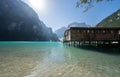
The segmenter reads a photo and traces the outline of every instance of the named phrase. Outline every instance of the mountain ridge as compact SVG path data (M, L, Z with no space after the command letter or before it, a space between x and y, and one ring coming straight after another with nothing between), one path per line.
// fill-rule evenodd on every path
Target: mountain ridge
M78 23L79 22L75 22L71 23L67 26L70 27L90 27L90 25L88 25L84 22Z
M50 28L46 27L46 26L39 18L36 12L29 6L25 3L20 0L2 0L0 3L0 41L48 41L52 40L53 41L57 41L58 39L56 34L54 33L53 32Z
M107 17L105 18L95 26L98 27L120 27L120 9L118 9L118 10Z
M57 34L57 35L59 39L63 38L65 30L68 28L66 27L62 27L58 29L54 32Z

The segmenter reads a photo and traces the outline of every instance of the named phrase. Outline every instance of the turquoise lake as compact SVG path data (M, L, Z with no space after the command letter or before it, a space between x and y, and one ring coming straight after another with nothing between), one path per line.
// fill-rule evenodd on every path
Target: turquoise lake
M74 47L70 47L60 42L0 42L0 77L120 77L120 49L116 48L94 48L84 47L80 48Z

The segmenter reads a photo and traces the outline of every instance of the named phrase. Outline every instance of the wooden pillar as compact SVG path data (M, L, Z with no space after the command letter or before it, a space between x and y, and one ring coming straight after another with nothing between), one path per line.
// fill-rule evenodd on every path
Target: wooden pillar
M99 41L97 41L97 46L99 46Z
M97 46L97 41L95 41L95 46Z
M91 41L87 41L89 42L89 46L91 46Z
M70 45L70 40L68 43L69 47Z
M79 48L79 41L77 41L77 45Z
M120 47L120 41L118 41L118 47Z
M75 41L73 41L73 46L75 46Z
M83 41L83 46L85 43L85 41Z
M78 41L78 45L80 48L80 41Z
M73 41L71 41L71 46L73 46Z

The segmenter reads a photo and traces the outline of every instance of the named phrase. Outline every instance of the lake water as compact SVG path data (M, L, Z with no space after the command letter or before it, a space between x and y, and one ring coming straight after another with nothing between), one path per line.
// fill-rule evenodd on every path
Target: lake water
M70 47L59 42L0 42L0 77L120 77L120 49L110 48L105 49L99 48L82 48Z

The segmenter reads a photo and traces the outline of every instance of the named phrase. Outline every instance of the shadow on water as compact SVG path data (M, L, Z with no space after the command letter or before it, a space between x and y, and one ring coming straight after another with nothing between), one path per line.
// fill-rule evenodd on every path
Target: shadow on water
M90 50L96 52L102 53L106 54L119 56L120 54L120 48L118 47L102 47L90 46L80 46L82 47L77 47L81 49Z

